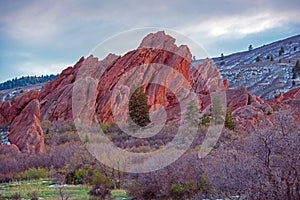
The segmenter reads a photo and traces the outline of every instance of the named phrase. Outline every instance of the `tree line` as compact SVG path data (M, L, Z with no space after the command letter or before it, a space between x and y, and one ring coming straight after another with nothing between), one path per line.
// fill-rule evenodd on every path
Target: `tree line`
M1 83L0 84L0 90L12 89L13 88L26 86L30 85L34 85L35 84L47 82L56 78L59 75L55 75L51 74L51 75L33 76L23 76L19 78L14 78L5 82Z

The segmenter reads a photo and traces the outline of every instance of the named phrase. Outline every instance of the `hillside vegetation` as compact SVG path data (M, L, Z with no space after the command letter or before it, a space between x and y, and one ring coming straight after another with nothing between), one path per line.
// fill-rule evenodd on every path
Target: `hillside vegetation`
M19 87L27 86L36 84L40 83L44 83L54 79L59 75L55 75L51 74L53 75L31 76L25 76L27 77L22 76L21 78L14 78L11 80L5 81L7 82L0 83L0 90L5 90L14 88Z

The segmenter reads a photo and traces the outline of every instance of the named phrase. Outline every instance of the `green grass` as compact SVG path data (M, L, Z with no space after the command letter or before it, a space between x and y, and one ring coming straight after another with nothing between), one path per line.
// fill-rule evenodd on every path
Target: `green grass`
M126 192L127 191L123 190L119 189L120 190L112 190L111 192L112 198L120 198L121 199L122 198L129 199L129 197Z
M59 190L60 189L51 187L54 183L50 181L44 180L32 180L28 181L21 181L9 183L1 183L0 186L0 192L5 199L9 199L13 194L18 193L20 194L22 198L27 199L29 199L28 194L30 192L37 191L39 197L44 199L53 200L59 199L60 195L59 194ZM78 186L68 186L63 188L63 193L67 196L68 196L70 200L88 200L89 198L88 191L92 188L89 186L80 185Z
M37 191L39 198L50 200L55 200L60 199L59 190L60 189L52 187L54 183L48 180L32 180L28 181L19 181L8 183L0 183L0 193L4 199L9 199L13 194L18 193L25 199L29 199L28 194L30 192ZM69 185L63 188L63 193L70 198L67 200L89 200L88 192L91 188L91 186L82 185L72 186L74 185ZM112 198L119 199L129 199L128 195L127 195L125 190L111 190Z

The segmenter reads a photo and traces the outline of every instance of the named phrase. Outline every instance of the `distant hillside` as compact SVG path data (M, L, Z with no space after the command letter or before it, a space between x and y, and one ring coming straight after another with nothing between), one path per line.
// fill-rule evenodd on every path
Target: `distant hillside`
M0 90L5 90L14 88L21 87L38 84L39 83L44 83L54 79L59 75L43 75L41 76L28 76L19 78L15 78L11 80L5 81L7 82L0 83Z
M293 73L297 60L300 60L300 34L286 39L274 42L270 44L259 47L252 50L236 53L229 55L225 55L221 57L213 58L214 63L219 67L221 76L229 80L229 87L235 89L245 86L249 92L265 99L272 99L275 94L287 92L289 90L295 87L300 87L299 73L294 75ZM202 62L201 60L192 62Z

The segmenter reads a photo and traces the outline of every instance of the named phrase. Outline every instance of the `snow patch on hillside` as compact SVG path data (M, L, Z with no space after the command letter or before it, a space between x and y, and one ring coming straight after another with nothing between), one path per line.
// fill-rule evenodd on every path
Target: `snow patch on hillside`
M213 58L215 65L219 67L222 78L227 78L229 82L229 87L233 89L239 88L246 86L249 92L265 99L272 99L275 94L287 92L289 90L294 87L300 87L300 83L295 80L295 86L292 85L292 69L298 59L300 61L300 35L296 36L254 49L250 51L236 53L228 56ZM279 52L282 47L285 51L280 54ZM201 60L191 62L194 63L201 63Z

